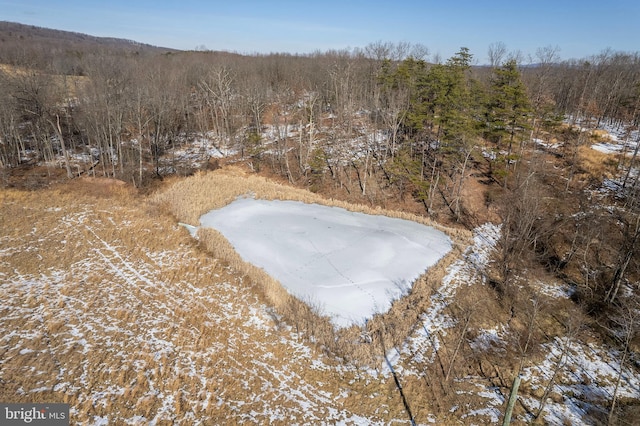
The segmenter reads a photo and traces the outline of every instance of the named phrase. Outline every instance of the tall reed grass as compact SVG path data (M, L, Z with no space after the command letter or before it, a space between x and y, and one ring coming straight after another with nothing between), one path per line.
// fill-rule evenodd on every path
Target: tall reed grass
M410 294L394 302L388 313L376 315L362 328L355 326L345 329L334 329L329 319L320 315L319 310L311 301L303 301L291 296L280 283L261 269L243 260L226 238L214 229L199 228L197 236L200 242L213 256L229 263L235 270L248 277L258 288L265 300L275 308L285 321L304 331L320 346L358 364L367 364L377 361L383 350L400 345L412 331L420 315L429 307L430 297L439 285L449 264L461 256L463 250L469 243L471 236L469 231L444 227L427 218L404 212L369 207L326 198L308 191L283 185L253 174L247 174L239 168L229 167L215 171L200 172L188 178L175 180L151 197L152 201L172 214L178 221L197 226L202 215L214 209L222 208L239 197L248 196L268 200L289 200L341 208L355 212L411 220L437 229L446 233L453 241L453 250L430 268L414 283Z
M96 416L107 417L116 425L140 415L150 422L157 414L157 424L192 424L195 417L208 424L222 424L247 419L270 420L252 413L266 413L275 403L295 421L304 421L327 412L315 395L332 395L331 409L349 409L358 414L378 416L388 421L404 415L392 381L363 379L358 369L322 367L341 363L339 358L317 356L324 348L355 362L374 363L381 347L399 341L395 330L410 330L379 319L371 320L382 331L383 345L374 328L335 331L312 301L292 298L281 285L258 268L243 261L224 238L212 229L201 230L201 241L193 240L159 205L162 194L155 195L153 204L118 181L75 179L67 184L39 191L0 190L0 278L5 277L1 291L3 306L0 324L7 337L0 355L3 365L0 399L10 402L64 401L73 407L72 422L92 424ZM277 185L233 170L170 183L166 193L189 210L185 194L171 193L174 186L204 184L210 191L227 195L213 202L220 206L239 195L273 193L282 198L330 203L314 195ZM284 398L282 389L294 388L303 398L295 401ZM312 416L298 409L305 396L320 403L305 408ZM402 303L420 305L403 298L394 308L400 318L406 313ZM321 367L309 368L309 360L321 360ZM302 334L316 345L297 341ZM361 339L366 333L373 335L372 343ZM427 416L427 408L416 410L416 415ZM202 200L201 213L212 208ZM386 403L389 407L381 415L379 408ZM349 396L342 391L349 382ZM289 325L300 334L291 334ZM264 312L264 304L274 307ZM220 254L213 260L210 252Z

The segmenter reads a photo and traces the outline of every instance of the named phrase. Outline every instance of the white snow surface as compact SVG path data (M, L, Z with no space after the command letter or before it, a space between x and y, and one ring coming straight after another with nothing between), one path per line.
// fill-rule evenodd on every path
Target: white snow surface
M619 154L623 153L629 155L635 150L640 142L640 131L630 123L622 123L611 120L604 120L599 122L595 129L607 131L605 140L592 144L591 148L597 151L607 154ZM575 122L576 127L582 131L588 131L592 130L590 122L591 119L583 118L576 118L569 116L564 122L571 123Z
M127 218L133 211L116 206L106 212L87 205L46 209L58 215L58 227L44 230L34 221L31 233L0 234L0 377L28 377L17 390L16 397L41 398L43 392L60 401L65 394L75 398L70 407L71 424L107 425L216 424L213 418L202 411L208 408L228 414L227 424L243 424L384 425L379 413L368 416L350 411L343 402L351 393L352 367L338 365L301 339L291 326L275 323L271 309L260 302L232 268L198 260L187 246L166 245L153 250L124 243L107 223L123 230L130 229ZM29 253L36 259L45 252L39 244L47 240L66 241L72 247L86 247L67 269L43 268L36 275L22 272L12 264L12 254ZM136 410L127 417L120 411L106 408L118 406L125 399ZM336 387L332 381L337 371L345 381ZM174 232L159 225L148 233ZM152 402L155 408L147 410L138 407ZM203 316L190 320L198 310ZM252 333L257 332L262 336L257 340ZM374 389L369 397L379 396Z
M478 282L484 283L483 269L488 265L492 251L500 235L501 226L490 223L486 223L474 230L473 244L467 249L462 257L450 265L440 287L431 298L431 306L420 318L420 323L415 332L400 349L393 348L386 355L386 359L382 366L382 371L387 374L394 370L400 369L400 363L402 359L415 359L422 361L434 362L435 352L440 346L439 332L446 334L446 330L455 325L455 320L446 313L446 309L454 300L458 288L463 285L472 285ZM405 374L420 376L419 367L414 370L406 370Z
M244 260L262 268L281 283L290 293L320 309L322 314L329 316L336 327L345 327L364 324L373 314L386 312L393 301L408 293L414 281L453 248L451 240L445 233L416 222L382 216L351 212L341 208L291 201L269 201L241 197L225 207L207 213L200 218L201 226L215 228L227 238Z

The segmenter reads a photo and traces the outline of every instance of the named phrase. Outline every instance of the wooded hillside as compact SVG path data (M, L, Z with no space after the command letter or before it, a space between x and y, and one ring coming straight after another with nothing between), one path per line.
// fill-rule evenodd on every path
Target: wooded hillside
M527 60L498 44L490 47L491 65L476 66L474 53L465 48L443 62L432 59L426 46L377 42L360 49L300 55L279 54L247 56L221 52L185 52L0 22L0 182L7 187L36 189L52 182L87 176L116 178L147 193L166 177L236 164L250 171L336 199L412 212L454 226L472 229L489 221L502 227L497 249L486 277L501 313L520 327L520 338L510 350L519 361L511 371L517 375L533 356L531 348L558 333L566 335L587 327L616 349L622 366L637 374L640 265L640 191L638 157L640 138L640 53L608 50L583 59L562 61L553 47L543 47ZM537 281L552 277L570 288L571 302L559 313L537 309ZM638 400L617 405L615 392L594 419L611 421L637 409ZM461 316L470 319L458 330L464 338L472 314L461 304ZM593 148L610 144L616 148L605 152ZM578 326L568 319L580 318Z

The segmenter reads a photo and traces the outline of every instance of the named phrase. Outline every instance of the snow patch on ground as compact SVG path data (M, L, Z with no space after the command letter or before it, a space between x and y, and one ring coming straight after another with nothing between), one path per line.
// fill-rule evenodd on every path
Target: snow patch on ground
M552 283L548 283L540 281L535 281L537 282L533 283L540 293L552 298L561 298L563 299L570 298L574 292L574 289L565 284L563 284L556 282Z
M540 146L544 148L555 150L555 149L559 149L562 145L562 143L558 142L548 142L542 139L537 138L533 138L533 142Z
M640 130L632 125L608 120L602 120L597 125L593 124L589 124L589 120L583 119L574 120L574 117L570 117L564 122L571 123L575 121L575 125L581 132L590 132L597 131L601 132L600 137L601 140L591 145L591 149L607 154L618 154L623 153L630 155L637 147L640 142Z
M500 226L487 223L474 230L473 244L466 250L462 258L450 265L439 289L431 298L431 307L420 318L420 323L415 332L400 350L394 349L387 354L388 362L383 363L382 370L384 374L391 374L391 368L398 370L401 359L408 359L412 358L417 362L433 362L436 352L440 346L440 339L438 333L446 334L446 330L454 326L456 322L444 311L454 300L457 289L463 285L469 285L479 282L484 282L483 270L489 263L491 253L500 235ZM420 375L418 366L415 370L404 370L405 374Z
M504 396L495 388L491 388L483 390L484 385L475 382L475 386L481 390L476 389L468 392L458 392L459 394L464 393L481 396L487 400L485 403L485 407L477 409L471 409L466 413L462 414L460 418L465 419L471 417L476 417L480 416L489 418L492 424L497 424L502 415L502 407L505 402Z
M599 152L606 154L619 154L625 149L624 145L612 142L610 143L602 142L591 144L591 148Z
M563 396L561 404L548 399L543 415L550 424L582 423L582 417L589 407L606 406L613 396L616 380L620 371L619 356L615 353L580 340L567 341L566 338L557 338L543 346L546 356L543 361L525 369L521 375L523 382L530 382L531 389L546 388L550 382L554 370L559 363L566 363L554 380L552 391ZM626 365L622 372L622 378L618 393L619 397L640 399L640 379ZM532 398L527 398L528 407L538 410L540 401ZM567 348L566 352L563 358L563 348Z
M233 271L191 258L193 254L179 249L157 251L123 244L114 233L102 226L115 220L111 213L88 209L64 214L55 230L36 230L46 238L57 238L82 249L88 255L71 260L67 271L50 268L36 275L18 272L18 265L12 265L11 254L26 253L35 258L40 248L23 234L11 234L1 237L8 249L0 257L0 299L0 365L3 378L13 381L29 376L16 390L18 395L55 392L46 397L61 400L63 394L75 398L70 410L72 421L96 424L158 424L175 423L177 418L188 425L215 423L202 410L230 413L229 421L265 424L274 421L310 424L384 424L378 420L347 411L341 402L348 385L337 389L325 384L333 381L336 367L286 326L275 327L269 308L259 302ZM126 417L111 407L126 401L134 405L158 407L148 412L142 407ZM233 395L227 391L229 384L235 385ZM178 400L187 411L179 412ZM86 412L89 406L98 412Z
M496 351L505 352L504 344L504 330L498 330L498 326L491 329L481 330L477 337L470 342L470 346L478 353L489 351Z
M290 201L271 201L241 198L222 208L207 213L200 218L201 226L215 228L227 238L244 260L262 268L281 283L290 292L302 300L318 306L324 314L329 315L336 326L343 327L362 324L376 313L384 313L390 308L392 301L406 295L417 278L452 249L451 239L441 231L412 221L352 212L340 208Z

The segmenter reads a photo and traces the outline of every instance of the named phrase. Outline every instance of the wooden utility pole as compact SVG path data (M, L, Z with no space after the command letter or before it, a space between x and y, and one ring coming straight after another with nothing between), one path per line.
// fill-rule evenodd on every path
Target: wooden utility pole
M514 379L509 399L505 413L504 419L502 425L502 426L506 426L510 425L512 413L515 403L517 399L517 394L521 379L519 373Z

